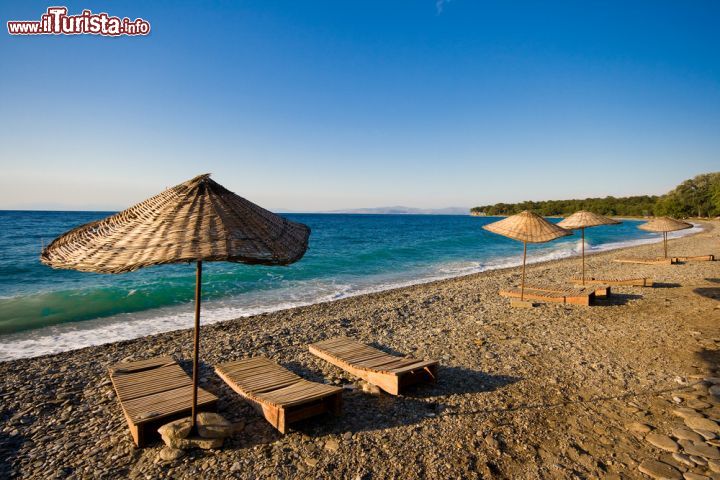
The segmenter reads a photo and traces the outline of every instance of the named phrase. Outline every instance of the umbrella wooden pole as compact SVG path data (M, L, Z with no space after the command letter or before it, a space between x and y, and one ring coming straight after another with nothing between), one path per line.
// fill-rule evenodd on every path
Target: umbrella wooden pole
M523 259L523 264L521 282L521 299L520 297L521 302L524 301L524 289L525 271L526 259L527 243L523 242L524 246Z
M195 297L195 317L194 340L193 367L193 381L192 404L191 416L192 418L191 429L194 431L196 427L196 422L197 398L199 374L198 369L199 348L200 338L199 332L200 326L201 296L202 268L202 261L197 261Z
M581 228L582 236L582 284L584 287L585 283L585 263L584 259L585 247L585 236L584 234L585 228Z
M667 258L667 232L663 232L664 246L664 258Z

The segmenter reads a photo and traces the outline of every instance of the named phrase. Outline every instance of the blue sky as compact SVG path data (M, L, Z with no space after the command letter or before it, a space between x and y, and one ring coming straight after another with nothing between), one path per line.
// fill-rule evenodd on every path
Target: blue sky
M199 173L212 172L215 179L242 196L271 209L303 211L394 205L421 207L469 206L497 202L665 192L680 181L703 172L720 170L720 2L571 2L445 1L440 12L435 1L257 1L229 2L66 2L71 15L86 9L150 21L153 33L146 37L45 36L12 38L5 29L6 20L38 19L50 4L31 1L2 2L0 44L0 208L121 209Z

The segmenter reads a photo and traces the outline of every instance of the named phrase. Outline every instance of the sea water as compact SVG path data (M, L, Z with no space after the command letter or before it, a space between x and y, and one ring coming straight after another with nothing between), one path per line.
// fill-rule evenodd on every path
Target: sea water
M298 263L283 267L250 266L225 262L205 263L203 267L203 324L445 278L516 265L521 262L522 244L483 230L482 226L498 219L490 217L415 215L286 214L289 219L307 224L312 230L308 251ZM150 267L135 272L113 275L50 269L39 261L41 249L57 236L74 227L106 216L111 212L72 212L0 211L0 360L39 355L142 336L192 326L195 264L181 264ZM627 220L619 225L586 229L586 251L598 251L660 240L660 235L638 230L639 221ZM533 262L577 255L580 250L580 238L577 234L548 243L528 246L528 261ZM692 233L699 227L681 233Z

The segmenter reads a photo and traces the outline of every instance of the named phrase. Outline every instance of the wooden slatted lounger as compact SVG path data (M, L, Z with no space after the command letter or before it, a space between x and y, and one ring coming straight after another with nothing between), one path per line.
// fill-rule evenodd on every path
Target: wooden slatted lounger
M586 276L585 281L586 284L601 284L615 286L628 286L651 287L653 286L653 279L644 277L621 279L601 279L592 277L588 278ZM577 285L582 285L582 278L574 278L570 280Z
M404 387L421 382L436 382L438 362L430 360L419 360L394 356L346 337L339 337L309 345L309 351L313 354L372 384L393 395L398 395Z
M617 263L645 264L646 265L671 265L678 262L673 258L622 258L612 260Z
M256 357L217 365L215 371L233 390L242 396L257 409L262 412L267 421L284 434L291 423L329 411L336 415L340 414L342 406L342 388L309 381L298 376L265 357Z
M589 306L594 304L596 295L594 290L590 289L572 289L560 290L531 287L525 286L523 298L527 299L553 303L562 303ZM514 288L507 290L502 290L498 293L502 296L512 298L521 298L521 288Z
M117 364L109 368L110 377L135 443L139 448L147 444L149 435L161 424L190 414L192 401L192 380L172 357L162 357L147 360ZM199 387L197 405L200 410L213 410L218 398Z
M711 255L689 256L684 256L674 257L671 259L675 262L710 261L715 261L714 255L710 254Z
M555 287L540 286L534 285L530 287L535 290L565 294L569 294L573 295L578 292L583 294L587 292L594 292L594 298L605 298L611 295L611 287L603 284L599 284L592 286L580 286L576 285L574 289L571 289Z

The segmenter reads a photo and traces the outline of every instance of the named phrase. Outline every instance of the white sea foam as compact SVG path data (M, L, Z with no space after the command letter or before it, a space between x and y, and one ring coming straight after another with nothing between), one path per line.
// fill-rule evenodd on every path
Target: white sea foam
M340 280L316 280L300 282L281 288L259 292L248 295L203 302L202 325L269 312L418 284L491 270L521 265L520 256L500 257L484 262L465 261L444 263L419 273L414 271L402 278L386 275ZM0 338L0 361L56 353L96 345L141 337L190 327L193 322L193 311L190 305L169 307L81 322L56 325L30 331L5 335ZM574 256L580 254L581 242L557 244L531 254L527 263L535 263ZM602 244L597 246L586 244L586 253L590 253L658 242L659 238L648 238ZM670 233L668 238L676 238L701 231L701 227L696 225L691 229Z

